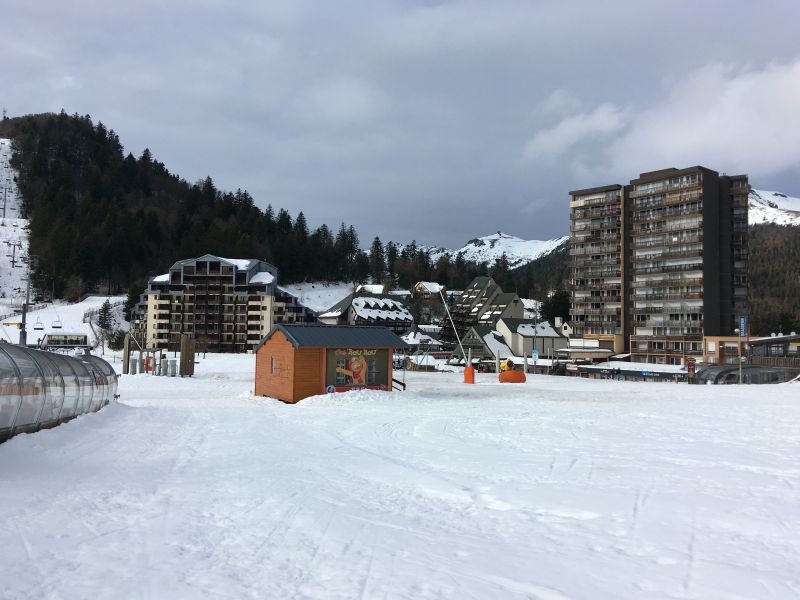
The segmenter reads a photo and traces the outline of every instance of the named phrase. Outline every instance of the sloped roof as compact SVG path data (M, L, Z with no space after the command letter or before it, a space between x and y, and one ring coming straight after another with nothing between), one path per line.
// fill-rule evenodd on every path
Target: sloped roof
M515 356L509 347L508 347L503 338L497 331L491 331L482 337L486 346L495 357L503 359Z
M363 319L404 320L413 321L413 317L404 304L398 300L381 297L364 297L361 296L353 298L352 306L357 316Z
M264 271L257 273L250 278L250 283L253 284L259 283L270 284L276 279L271 273Z
M199 257L180 260L175 262L170 269L180 268L181 266L200 261L218 261L235 267L240 270L248 270L253 265L259 262L259 259L231 259L208 254L206 254Z
M295 348L305 347L346 348L395 348L406 347L406 343L399 337L386 327L376 326L357 326L310 324L276 324L258 345L257 350L262 346L278 331L282 332Z
M417 287L423 288L432 294L436 294L443 290L444 286L436 282L421 281L417 283Z
M503 318L502 321L510 330L524 337L547 337L558 338L563 337L559 332L552 327L548 321L541 321L537 322L533 320L525 319Z
M379 319L412 321L413 317L402 299L385 294L371 294L362 292L355 294L350 294L321 314L319 318L338 317L352 306L358 316L364 319Z

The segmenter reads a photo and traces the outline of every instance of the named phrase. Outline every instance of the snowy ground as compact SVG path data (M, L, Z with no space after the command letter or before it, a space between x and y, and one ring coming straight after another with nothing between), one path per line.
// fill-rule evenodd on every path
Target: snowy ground
M410 390L403 393L359 392L308 399L295 407L252 396L254 356L208 356L191 379L123 376L119 403L52 430L20 436L0 446L0 596L7 599L78 598L487 598L800 598L800 397L796 384L751 387L629 383L534 376L525 385L493 384L491 375L478 376L478 386L463 386L459 374L406 374Z

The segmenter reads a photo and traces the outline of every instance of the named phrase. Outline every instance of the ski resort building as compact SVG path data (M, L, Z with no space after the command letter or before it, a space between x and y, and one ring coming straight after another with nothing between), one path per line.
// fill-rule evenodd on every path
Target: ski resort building
M318 316L319 321L328 325L358 325L381 326L386 327L398 335L408 332L414 325L413 317L407 304L400 297L387 294L373 294L366 292L357 292L346 297L326 311Z
M228 259L210 255L174 262L168 273L152 278L135 311L135 328L143 335L146 348L179 349L181 334L188 333L194 335L199 350L218 352L242 352L255 348L271 328L275 317L288 318L285 308L293 306L291 299L279 293L276 300L277 269L267 262L255 259ZM275 316L276 305L281 314Z
M726 176L701 166L679 169L673 168L644 173L625 186L619 184L571 191L571 245L572 323L575 337L599 340L600 346L618 352L629 350L633 362L682 365L690 358L703 358L703 336L730 336L748 310L747 247L748 176Z
M452 325L449 318L444 321L441 336L442 341L454 346L458 343L456 331L459 337L463 337L470 328L476 326L493 328L498 321L503 318L513 318L522 319L524 314L524 305L516 293L504 293L491 277L481 276L475 278L457 299L451 309Z
M277 324L256 348L255 395L275 398L288 403L294 403L309 396L355 389L374 389L391 391L396 383L404 388L403 384L393 381L393 357L395 349L404 348L405 344L399 337L385 327L373 326L333 326L321 324Z

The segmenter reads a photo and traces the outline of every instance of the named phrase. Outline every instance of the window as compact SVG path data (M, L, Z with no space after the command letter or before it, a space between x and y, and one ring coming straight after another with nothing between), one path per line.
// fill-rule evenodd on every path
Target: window
M271 373L274 375L276 372L276 360L274 356L272 357L271 358Z

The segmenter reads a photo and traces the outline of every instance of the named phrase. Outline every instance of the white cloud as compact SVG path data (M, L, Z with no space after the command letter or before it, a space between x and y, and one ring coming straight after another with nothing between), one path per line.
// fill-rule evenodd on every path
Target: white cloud
M573 114L579 111L582 107L582 103L578 97L569 91L560 88L553 91L539 106L540 111L547 114L558 114L562 115L569 114Z
M640 171L672 166L681 167L700 164L719 171L757 173L762 177L800 165L800 59L784 64L771 64L760 70L736 71L730 67L714 64L696 70L683 80L673 81L666 98L634 116L628 129L608 147L606 157L612 173L626 173L633 177Z
M566 117L554 127L537 132L535 136L525 144L523 151L523 160L529 161L553 159L562 155L584 140L607 136L616 132L623 128L626 122L626 116L625 111L611 104L602 104L590 113L583 113Z
M353 79L337 79L320 83L307 90L306 105L308 115L314 120L321 120L336 124L369 121L380 116L383 111L383 104L382 95L373 87L364 82Z

